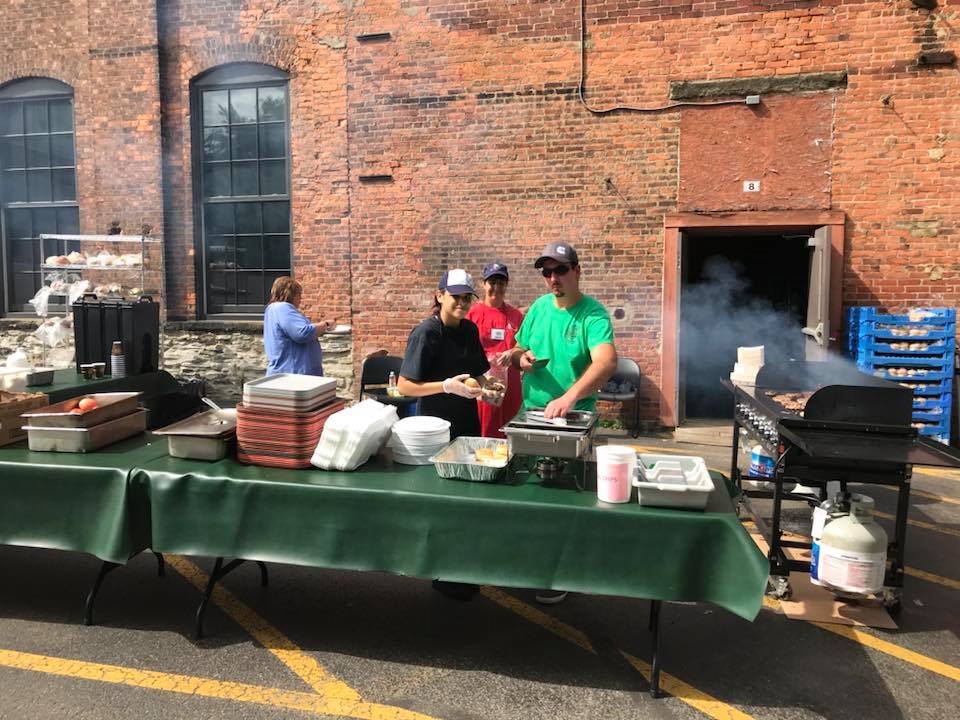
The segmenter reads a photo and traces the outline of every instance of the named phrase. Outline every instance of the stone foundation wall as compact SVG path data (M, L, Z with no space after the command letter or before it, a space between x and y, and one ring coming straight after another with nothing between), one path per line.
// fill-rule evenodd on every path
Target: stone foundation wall
M263 375L267 363L263 350L262 327L260 323L167 323L162 334L161 367L180 380L206 380L208 395L216 401L232 406L241 398L243 383ZM354 392L352 336L323 336L322 343L325 375L338 379L337 395L352 400ZM39 322L33 320L0 320L0 360L18 348L23 349L36 364L40 363L40 343L32 336ZM58 367L71 364L72 344L56 350Z

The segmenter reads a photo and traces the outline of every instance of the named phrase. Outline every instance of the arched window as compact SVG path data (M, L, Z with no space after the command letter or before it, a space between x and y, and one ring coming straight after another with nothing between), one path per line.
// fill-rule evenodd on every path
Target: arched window
M79 232L79 209L77 203L75 160L73 91L70 86L51 78L24 78L0 86L0 222L2 226L3 310L7 312L33 312L27 302L42 285L40 264L48 255L58 255L71 250L61 241L39 241L40 233L75 234Z
M287 73L269 66L253 63L235 63L211 70L192 81L193 156L196 227L202 301L201 313L208 315L259 314L263 309L275 277L291 274L288 79Z

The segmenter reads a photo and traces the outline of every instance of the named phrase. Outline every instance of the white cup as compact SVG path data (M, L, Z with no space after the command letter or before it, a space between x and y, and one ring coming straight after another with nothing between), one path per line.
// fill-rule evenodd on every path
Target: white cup
M637 463L636 453L632 448L614 445L596 447L597 477L597 492L598 500L609 503L626 503L630 500L632 485L632 480Z

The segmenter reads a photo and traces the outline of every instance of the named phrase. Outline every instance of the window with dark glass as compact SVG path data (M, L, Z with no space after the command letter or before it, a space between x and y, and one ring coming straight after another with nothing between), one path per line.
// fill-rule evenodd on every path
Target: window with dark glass
M63 254L77 248L61 241L39 240L39 234L75 234L79 232L79 212L76 197L74 126L72 89L63 83L49 78L28 78L11 82L0 88L0 223L2 227L3 309L7 312L32 312L33 308L27 302L43 284L41 264L47 256Z
M291 247L289 181L289 136L287 74L265 65L244 63L219 67L194 82L194 103L197 188L205 313L210 314L246 314L262 312L275 277L291 274Z

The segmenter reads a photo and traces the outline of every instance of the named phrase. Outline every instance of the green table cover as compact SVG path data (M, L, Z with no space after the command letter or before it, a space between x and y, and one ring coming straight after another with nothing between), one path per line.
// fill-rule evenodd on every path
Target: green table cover
M0 544L86 552L105 560L121 564L138 552L150 546L148 488L130 483L131 469L166 454L166 442L140 435L109 446L93 453L30 452L24 442L0 448Z
M74 367L55 371L53 384L27 387L26 392L41 392L47 394L50 404L54 404L83 394L106 392L129 392L138 391L143 392L145 398L150 398L168 393L177 392L180 388L179 384L169 373L162 371L129 376L124 378L114 378L107 376L97 379L87 380L77 373Z
M736 519L727 489L719 479L706 512L645 508L635 503L611 506L598 502L595 492L544 487L534 474L515 485L473 483L439 478L433 466L403 466L376 458L355 472L275 469L243 465L231 458L212 463L164 458L151 460L133 472L134 482L149 485L153 551L267 561L331 568L385 571L402 575L514 587L548 588L670 601L709 601L751 620L759 612L767 580L769 564Z

